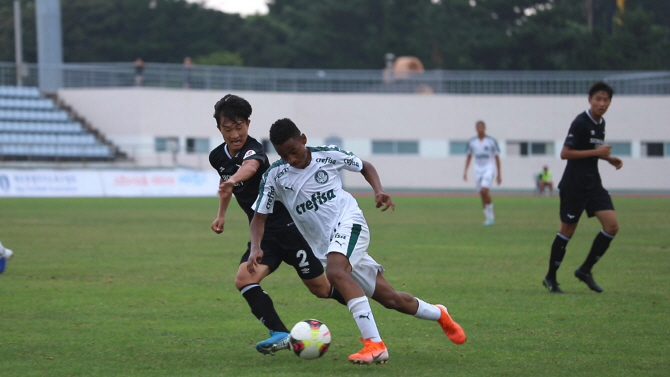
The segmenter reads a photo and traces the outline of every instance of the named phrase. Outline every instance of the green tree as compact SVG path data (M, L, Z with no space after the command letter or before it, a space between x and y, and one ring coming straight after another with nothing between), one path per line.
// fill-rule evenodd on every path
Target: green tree
M86 62L91 61L130 61L141 55L145 61L181 63L186 55L196 58L201 55L208 55L215 51L233 51L239 42L234 31L242 26L243 21L240 17L202 8L199 4L188 3L184 0L69 0L62 3L64 38L64 55L66 61Z
M670 1L642 0L626 0L624 12L617 11L616 0L593 0L593 28L588 28L584 0L275 0L270 3L268 15L243 17L211 10L185 0L61 0L64 58L66 62L129 62L140 56L147 62L182 63L184 56L191 56L195 63L286 68L376 69L383 68L385 53L417 56L427 69L586 70L590 69L667 70L670 52ZM2 1L0 5L0 61L14 61L13 1ZM31 63L37 60L35 34L35 0L22 0L24 60Z
M602 60L603 69L620 70L640 69L645 70L670 69L670 30L666 27L653 23L654 15L646 11L639 5L623 13L621 25L615 25L612 35L604 38L603 43L595 48L594 55Z
M15 61L15 43L14 24L13 1L0 2L0 61ZM21 1L23 57L23 62L37 62L36 34L35 19L35 6L34 1Z
M382 68L384 63L383 53L375 42L379 34L381 13L380 0L322 1L296 0L277 0L269 5L269 18L273 26L282 31L281 43L288 60L288 67L329 68Z
M247 18L245 26L240 30L244 38L244 44L239 47L239 53L247 66L264 67L281 67L286 68L294 66L294 62L295 52L289 48L289 41L291 37L291 30L287 25L276 21L272 18L266 17L253 16Z
M622 16L621 26L614 22L607 24L601 14L608 8L604 5L599 8L600 16L593 29L589 29L584 18L584 10L578 2L566 0L556 0L551 8L540 9L537 5L526 8L528 15L521 16L511 25L506 23L508 40L493 42L492 49L498 57L500 64L486 67L490 69L536 70L597 70L668 69L668 29L653 22L653 16L640 6L628 7ZM483 61L488 54L487 50L474 49L473 56L480 56ZM611 21L614 21L614 13L610 12Z
M196 57L193 61L194 64L211 65L241 66L243 66L243 61L239 53L232 53L225 51L215 51L208 55Z

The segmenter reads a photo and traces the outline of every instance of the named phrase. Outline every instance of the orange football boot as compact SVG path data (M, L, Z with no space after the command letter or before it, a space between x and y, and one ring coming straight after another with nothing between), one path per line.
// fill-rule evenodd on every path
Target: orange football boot
M378 342L374 342L367 338L366 340L362 341L364 345L363 349L356 353L349 356L348 359L351 363L358 364L364 364L369 365L373 363L380 364L384 364L388 362L389 354L387 349L383 341Z
M444 331L446 335L453 343L458 344L463 344L466 340L466 336L464 331L461 326L452 319L449 314L445 306L441 305L434 305L441 310L441 315L438 322Z

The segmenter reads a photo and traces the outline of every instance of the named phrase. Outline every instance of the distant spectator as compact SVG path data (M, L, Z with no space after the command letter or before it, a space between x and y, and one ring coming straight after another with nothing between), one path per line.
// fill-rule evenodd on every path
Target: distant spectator
M549 190L549 196L553 195L553 190L552 173L549 171L548 166L544 166L542 172L538 176L538 186L540 195L545 195L545 189L548 188Z
M141 57L139 57L135 60L134 64L135 72L135 86L142 86L144 66L145 64Z
M191 58L187 55L184 59L184 87L186 88L190 88L191 86L191 72L193 64Z

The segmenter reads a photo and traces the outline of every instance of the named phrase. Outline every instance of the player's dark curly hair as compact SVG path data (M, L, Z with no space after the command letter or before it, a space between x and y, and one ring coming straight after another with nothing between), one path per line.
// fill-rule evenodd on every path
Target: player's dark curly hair
M301 132L297 127L294 122L287 118L283 118L276 121L271 127L269 133L270 140L273 145L279 145L284 144L288 140L292 138L300 138Z
M588 93L589 93L589 97L591 97L596 93L600 91L605 91L603 92L609 93L608 94L611 100L614 91L613 89L610 85L602 81L598 81L591 86Z
M238 96L231 94L227 94L215 104L214 109L215 107L214 117L219 128L222 116L223 117L236 122L244 121L248 120L252 112L252 108L248 101Z

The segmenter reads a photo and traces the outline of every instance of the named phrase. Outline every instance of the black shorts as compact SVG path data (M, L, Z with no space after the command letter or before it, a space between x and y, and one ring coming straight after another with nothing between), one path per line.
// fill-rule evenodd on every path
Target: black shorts
M263 256L260 263L266 265L270 268L270 273L274 272L280 266L282 262L289 264L294 268L301 279L312 279L318 277L324 273L323 265L313 253L309 245L298 231L294 225L284 230L278 231L266 232L261 243L261 247L263 251ZM240 260L240 264L248 261L250 253L250 243L248 243L246 252Z
M574 190L568 189L561 189L559 193L560 199L560 218L563 223L570 224L576 224L579 220L583 211L586 210L588 217L593 217L596 212L606 210L615 210L610 196L607 190L601 186L594 189L585 190L583 189Z

